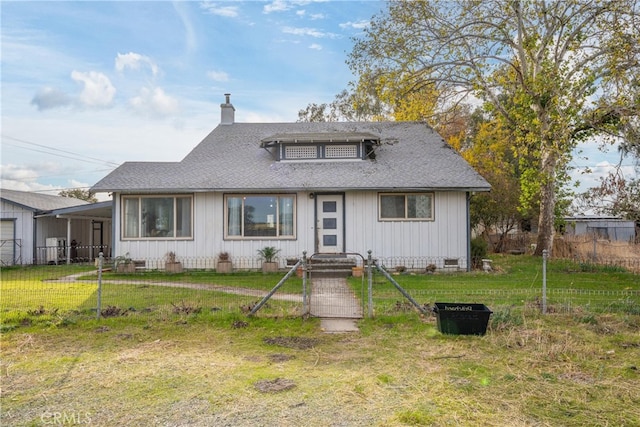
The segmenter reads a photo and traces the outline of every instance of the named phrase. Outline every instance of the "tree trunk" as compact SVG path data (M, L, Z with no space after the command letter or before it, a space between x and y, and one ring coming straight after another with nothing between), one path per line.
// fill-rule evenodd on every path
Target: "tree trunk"
M540 201L540 209L538 223L538 234L535 255L541 256L546 248L548 254L551 255L554 236L554 220L556 199L555 186L556 182L555 177L557 162L556 156L550 150L547 146L543 145L541 154L542 162L541 166Z

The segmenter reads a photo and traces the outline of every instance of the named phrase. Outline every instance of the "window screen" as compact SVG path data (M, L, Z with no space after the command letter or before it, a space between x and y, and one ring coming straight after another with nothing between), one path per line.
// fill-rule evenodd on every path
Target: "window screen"
M429 193L415 193L407 194L379 194L379 220L433 220L433 194Z
M325 148L325 158L357 158L357 149L356 145L350 144L352 145L327 145Z

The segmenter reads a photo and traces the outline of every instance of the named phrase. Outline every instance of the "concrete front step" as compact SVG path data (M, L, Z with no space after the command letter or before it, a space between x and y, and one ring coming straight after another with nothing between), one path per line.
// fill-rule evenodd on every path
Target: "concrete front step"
M321 258L317 259L312 259L309 264L308 269L310 273L313 277L348 277L352 275L352 267L356 266L355 260L347 258Z
M321 321L321 329L326 333L340 333L359 332L356 319L348 318L322 318Z
M314 278L346 278L352 275L352 271L337 271L322 270L318 271L310 271L310 276Z

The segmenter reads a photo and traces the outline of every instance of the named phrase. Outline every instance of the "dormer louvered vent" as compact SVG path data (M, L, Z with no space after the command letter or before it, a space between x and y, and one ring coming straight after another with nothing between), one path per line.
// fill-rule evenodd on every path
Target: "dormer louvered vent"
M374 148L381 142L377 136L367 133L354 133L342 132L340 133L317 133L295 134L282 134L263 139L261 143L261 147L269 150L278 161L349 161L371 159L375 159Z

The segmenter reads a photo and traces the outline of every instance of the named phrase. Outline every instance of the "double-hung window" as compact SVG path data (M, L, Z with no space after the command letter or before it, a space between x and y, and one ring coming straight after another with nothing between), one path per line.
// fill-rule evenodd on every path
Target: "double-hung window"
M250 239L273 238L291 239L295 237L295 215L296 197L292 195L226 195L225 200L225 238L234 239Z
M122 196L122 220L121 225L123 239L189 239L193 237L192 224L192 212L193 196Z
M379 194L379 220L383 221L400 220L423 221L430 221L434 219L433 208L433 202L434 198L433 193L387 193L383 194Z

